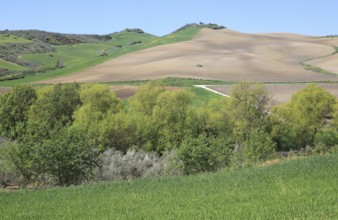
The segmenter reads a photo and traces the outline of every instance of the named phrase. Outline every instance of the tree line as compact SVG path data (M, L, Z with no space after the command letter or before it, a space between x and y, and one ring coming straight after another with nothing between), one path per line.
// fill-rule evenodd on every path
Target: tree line
M7 141L1 146L0 163L0 177L18 181L24 185L46 181L61 185L79 184L91 178L94 170L102 167L102 153L111 148L125 153L130 149L155 152L160 155L171 150L175 153L171 163L185 174L191 174L207 171L214 171L224 167L237 166L247 166L267 160L275 156L276 152L305 149L309 152L323 152L332 150L338 143L338 108L337 99L325 90L315 85L310 85L300 91L286 104L271 106L271 96L262 84L243 82L233 86L230 98L213 99L205 106L196 107L193 102L194 94L188 89L178 89L168 92L159 82L153 81L139 87L135 95L125 101L120 100L107 86L100 84L57 84L40 88L25 85L14 87L12 92L0 95L0 133Z

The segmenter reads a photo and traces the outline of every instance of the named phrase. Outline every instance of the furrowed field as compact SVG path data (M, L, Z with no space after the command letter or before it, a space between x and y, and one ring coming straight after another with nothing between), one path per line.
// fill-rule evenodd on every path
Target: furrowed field
M37 191L24 191L8 193L0 193L0 219L7 219L335 219L338 215L338 188L337 184L338 178L338 154L333 154L283 162L270 166L261 166L238 170L226 170L218 172L193 176L138 180L129 182L104 183L75 187Z

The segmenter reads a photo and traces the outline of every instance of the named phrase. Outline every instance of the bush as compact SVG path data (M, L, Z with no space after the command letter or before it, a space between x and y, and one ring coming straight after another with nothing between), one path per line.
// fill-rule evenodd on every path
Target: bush
M263 131L256 129L251 130L249 138L244 142L237 145L233 153L232 162L232 166L248 166L257 163L262 162L272 157L275 151L276 145L271 139L269 135Z
M95 180L130 180L135 178L154 177L161 176L167 168L168 162L170 158L172 158L173 153L167 152L160 157L157 153L153 152L147 152L131 150L128 150L126 154L121 151L111 149L104 152L101 156L103 163L102 169L96 169L95 174Z
M229 160L232 149L232 145L230 141L224 138L218 137L209 137L204 134L200 134L197 138L189 138L185 140L177 151L177 156L180 162L178 166L182 169L183 173L188 175L203 172L211 171L215 171L221 168L229 165Z

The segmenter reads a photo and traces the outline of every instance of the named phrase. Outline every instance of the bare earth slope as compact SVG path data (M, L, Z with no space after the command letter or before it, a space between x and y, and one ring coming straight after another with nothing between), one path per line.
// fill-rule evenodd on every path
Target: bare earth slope
M254 81L277 82L316 81L338 80L338 76L321 74L306 70L298 63L311 58L327 56L335 51L330 45L337 42L330 39L309 37L300 35L290 34L245 34L226 29L222 30L217 30L203 29L194 39L190 41L156 47L128 54L72 75L67 76L47 81L44 83L69 82L102 82L136 80L163 78L171 76L176 77L224 80L225 81L238 81L247 80ZM323 68L327 66L333 66L330 70L337 71L338 61L332 58L329 62L319 60L311 60ZM322 62L327 62L327 65Z

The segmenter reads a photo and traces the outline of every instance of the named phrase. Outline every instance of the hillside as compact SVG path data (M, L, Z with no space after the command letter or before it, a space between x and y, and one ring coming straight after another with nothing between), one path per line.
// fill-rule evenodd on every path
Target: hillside
M103 62L127 53L160 45L173 43L190 40L198 33L201 27L195 24L186 26L166 36L160 37L145 33L139 29L127 29L123 31L103 36L93 35L69 35L57 34L40 31L7 31L9 34L0 34L0 81L3 80L22 78L18 80L0 82L1 85L12 85L16 84L27 83L53 78L71 73L77 72L89 67L94 66ZM210 28L223 28L213 24ZM202 25L204 27L209 25Z
M263 166L237 170L227 170L215 173L209 173L195 176L175 177L171 178L138 180L130 182L103 183L77 187L36 191L22 191L10 193L0 193L0 218L5 219L121 219L270 219L335 219L338 214L337 188L338 174L338 154L333 155L319 156L284 162L270 166Z
M134 80L152 79L170 77L195 78L228 81L237 81L246 80L266 82L302 82L338 80L337 74L327 74L311 70L313 64L334 72L338 62L334 58L336 49L332 46L338 43L338 38L317 38L293 34L247 34L225 29L221 30L203 29L193 40L169 45L164 45L128 54L69 76L48 81L44 83L67 82L77 81L82 82L102 82ZM326 59L321 60L322 56Z

